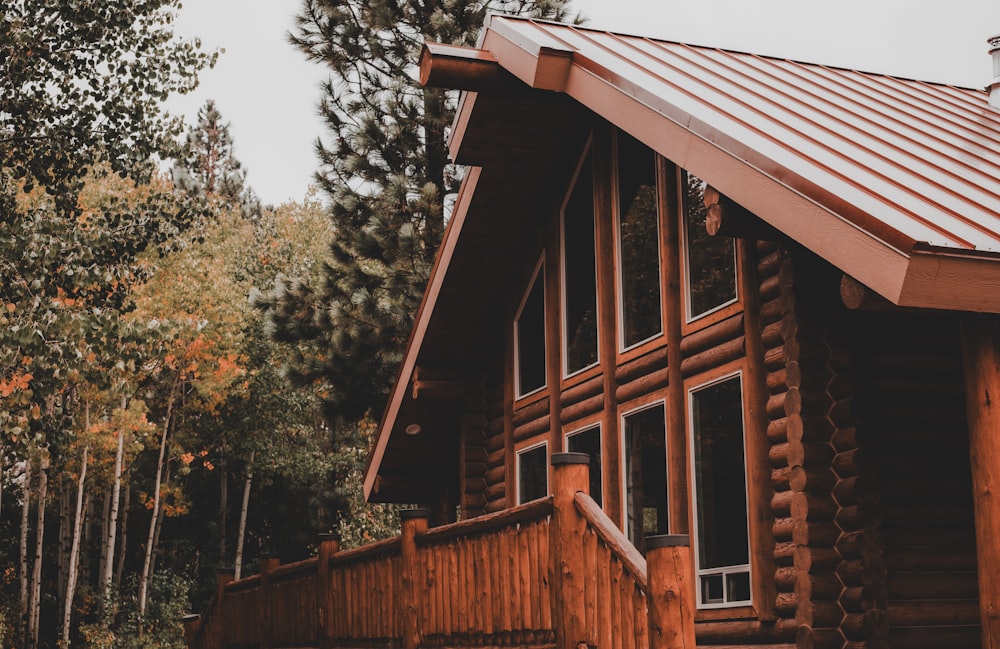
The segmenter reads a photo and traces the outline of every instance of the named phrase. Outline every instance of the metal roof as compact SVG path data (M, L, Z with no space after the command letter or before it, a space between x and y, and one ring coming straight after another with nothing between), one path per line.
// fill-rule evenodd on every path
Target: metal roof
M995 302L923 304L918 296L934 278L913 276L928 271L922 254L935 253L1000 259L1000 112L989 107L987 92L875 74L508 16L493 16L480 43L502 66L527 83L564 92L703 179L762 218L897 303L992 311L1000 309L1000 291ZM886 262L880 269L864 262L873 252ZM856 245L844 252L845 236Z

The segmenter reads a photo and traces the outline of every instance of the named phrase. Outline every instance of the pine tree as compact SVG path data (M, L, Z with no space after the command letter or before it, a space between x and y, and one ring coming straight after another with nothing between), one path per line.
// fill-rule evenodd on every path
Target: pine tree
M260 305L268 311L276 339L296 344L297 352L289 374L300 383L328 382L327 414L349 422L381 407L399 362L444 229L446 200L458 190L459 171L447 162L446 130L454 115L457 94L438 89L420 87L415 80L417 56L424 40L472 46L488 12L498 11L558 19L565 18L565 0L305 0L291 41L310 59L330 68L320 108L329 129L329 139L316 142L322 166L316 178L330 201L329 213L333 223L332 259L319 286L303 280L280 279Z
M252 191L245 183L246 172L241 163L236 157L229 122L224 122L214 100L209 99L199 111L196 124L189 129L186 135L182 156L174 166L172 173L174 182L178 188L196 196L211 197L221 201L225 206L242 207L245 214L260 212L260 206Z

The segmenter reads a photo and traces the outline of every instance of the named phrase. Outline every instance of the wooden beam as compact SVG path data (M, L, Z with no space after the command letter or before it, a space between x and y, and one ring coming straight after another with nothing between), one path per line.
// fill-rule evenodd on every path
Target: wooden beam
M487 51L469 47L428 42L423 45L419 61L419 80L422 86L470 91L487 91L506 90L520 85L517 79L501 67L493 54Z
M840 284L840 293L843 304L850 310L869 311L884 311L898 308L888 300L847 274L843 274Z
M746 209L726 197L713 187L707 185L703 194L703 202L708 211L706 217L706 229L709 235L754 240L777 241L783 238L780 232Z
M966 314L961 322L961 342L966 390L966 398L975 516L980 613L983 649L1000 649L1000 321L997 317Z

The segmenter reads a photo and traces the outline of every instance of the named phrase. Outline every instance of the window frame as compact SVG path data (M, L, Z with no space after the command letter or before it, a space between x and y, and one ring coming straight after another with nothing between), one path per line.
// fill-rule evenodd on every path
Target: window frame
M622 209L620 190L620 129L614 129L612 156L613 165L611 171L614 257L616 266L615 271L616 344L619 355L632 356L634 352L655 342L665 345L666 339L666 325L667 297L664 287L664 272L667 262L664 241L664 224L671 216L664 200L667 190L663 183L664 159L654 150L650 148L654 165L653 173L656 196L656 222L657 272L660 309L659 314L660 327L659 332L632 344L626 344L625 339L624 269L621 237Z
M628 538L628 474L626 446L626 418L640 412L661 406L663 411L664 425L664 464L665 472L664 487L667 510L666 526L668 531L674 528L671 522L670 499L671 493L670 485L671 475L670 465L671 451L669 436L669 408L667 396L658 391L619 405L618 420L618 438L620 482L621 519L620 529ZM645 544L641 538L638 544L633 539L632 543L638 548Z
M551 478L550 471L551 455L548 448L548 440L544 440L522 444L520 448L515 448L515 478L514 482L515 488L515 504L520 505L547 497L551 494ZM521 457L525 454L534 451L540 448L545 448L546 484L545 495L539 497L528 501L522 500L521 485Z
M549 342L547 333L548 325L547 293L545 283L545 255L543 251L535 265L520 300L512 321L513 337L513 367L514 399L515 403L538 396L548 388L548 346ZM518 324L524 308L531 294L536 282L540 282L542 293L542 334L544 342L543 349L543 382L541 386L522 393L520 372L521 358L519 347L519 339Z
M690 516L690 532L692 544L692 559L695 576L696 611L701 614L720 610L729 613L742 610L752 614L759 604L758 598L761 592L759 585L760 571L755 561L753 528L750 520L754 515L751 478L752 459L748 457L747 424L751 414L748 409L745 381L746 369L742 358L733 362L688 378L684 383L686 436L688 440L688 461ZM694 393L725 382L737 377L740 386L742 441L744 472L744 496L747 515L746 534L748 564L702 569L700 565L700 541L698 537L700 505L698 495L694 425ZM701 577L707 575L722 574L725 585L725 575L732 573L740 573L745 570L748 575L750 599L730 602L703 603L701 593Z
M729 300L701 313L692 314L691 278L686 193L686 183L689 172L680 166L676 166L674 181L676 185L677 214L679 233L678 250L681 261L680 266L681 280L680 285L682 334L686 335L723 320L743 309L743 296L740 289L741 255L739 248L733 241L734 288L735 296Z
M560 353L560 369L563 382L574 379L581 380L600 367L602 361L600 339L601 308L598 248L598 236L597 225L598 221L597 186L600 180L596 175L593 157L595 150L592 133L588 138L577 160L572 177L563 196L559 211L558 227L559 245L559 259ZM594 315L597 329L595 361L588 365L569 372L568 364L569 338L567 328L567 309L566 228L566 210L587 160L592 161L588 171L592 174L591 204L593 213L594 276L595 293L594 297L595 311Z
M605 507L605 492L607 491L604 484L607 477L607 472L605 466L605 442L603 426L600 418L589 418L578 423L575 427L565 430L563 436L563 447L566 451L570 451L570 438L596 429L598 433L601 452L600 460L599 464L601 472L600 478L601 498L599 502L603 510ZM594 494L590 493L592 499Z

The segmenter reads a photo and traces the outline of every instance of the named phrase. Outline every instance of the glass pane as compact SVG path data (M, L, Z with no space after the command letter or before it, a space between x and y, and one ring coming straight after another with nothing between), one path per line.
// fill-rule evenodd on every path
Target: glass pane
M518 363L517 372L518 385L517 390L518 396L523 395L545 386L546 380L544 298L543 278L544 274L543 270L537 274L516 321L516 354Z
M519 504L545 497L548 493L547 484L548 467L546 446L542 445L518 454Z
M725 602L723 586L724 582L722 574L716 574L701 577L701 604L716 604Z
M580 172L565 208L563 221L565 308L566 364L567 373L576 372L597 362L597 309L596 286L595 234L592 158L589 153L582 165Z
M750 581L748 572L739 572L726 575L727 602L749 601L751 599L750 590Z
M600 427L594 427L568 436L568 451L585 453L590 456L589 488L591 497L598 505L602 505L602 495L601 440Z
M659 405L626 415L624 419L624 452L626 499L626 531L629 538L637 548L642 549L644 536L668 533L667 479L665 437L665 412L663 404Z
M749 558L741 383L739 376L724 381L696 391L692 396L692 408L697 498L699 566L701 570L749 564Z
M706 232L705 221L707 210L702 202L706 183L692 174L684 173L685 187L684 206L685 219L686 259L688 274L688 289L689 320L701 315L736 299L735 241L727 237L712 237Z
M618 183L620 210L620 219L618 232L620 257L623 345L627 348L662 332L659 258L658 204L656 186L655 157L651 150L626 134L620 133L618 141Z

